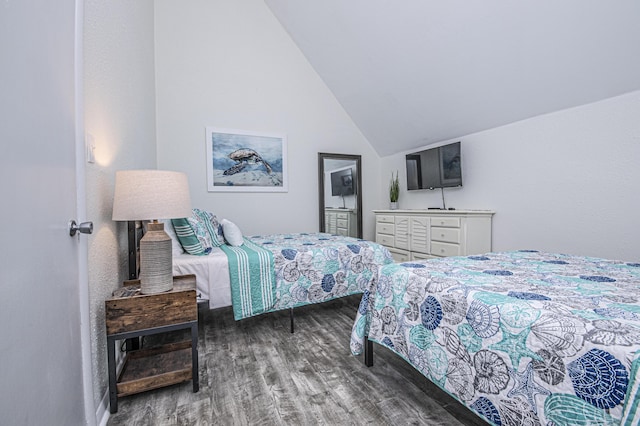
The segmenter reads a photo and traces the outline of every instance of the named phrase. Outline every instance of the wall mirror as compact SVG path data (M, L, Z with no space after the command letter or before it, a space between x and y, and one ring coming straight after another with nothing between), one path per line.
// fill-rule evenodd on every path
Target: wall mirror
M334 154L330 153L318 153L319 208L319 231L358 238L362 238L362 196L361 155Z

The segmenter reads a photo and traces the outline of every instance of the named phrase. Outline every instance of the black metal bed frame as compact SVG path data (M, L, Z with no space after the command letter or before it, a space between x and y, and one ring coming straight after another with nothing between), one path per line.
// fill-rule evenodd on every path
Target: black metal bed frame
M365 366L370 367L374 366L373 365L373 342L368 339L368 336L365 335L364 340L364 362Z
M139 246L139 241L136 223L136 221L127 221L128 239L128 265L129 269L128 278L129 280L133 280L138 278L138 271L139 273L137 258Z

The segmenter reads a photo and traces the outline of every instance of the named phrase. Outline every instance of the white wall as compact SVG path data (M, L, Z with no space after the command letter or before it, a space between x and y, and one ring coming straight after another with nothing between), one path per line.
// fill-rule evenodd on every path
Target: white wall
M99 417L106 407L103 398L108 390L106 343L104 313L104 301L128 277L126 223L119 223L111 221L115 171L123 169L156 168L154 60L153 51L153 0L118 0L106 2L99 0L85 0L84 5L84 77L85 131L93 137L96 160L95 164L86 164L87 216L94 224L94 233L89 239L89 291L92 341L91 345L94 388L93 396Z
M622 96L538 117L456 139L462 141L462 155L464 188L444 189L447 208L494 209L493 250L534 249L636 261L640 258L640 227L636 222L640 215L640 92L633 92ZM441 190L406 191L405 152L382 159L382 176L388 176L392 170L399 170L401 185L400 208L442 207Z
M193 206L203 208L236 222L245 234L314 231L318 230L318 189L317 152L362 154L364 219L365 238L373 238L373 216L369 211L378 206L379 158L269 10L261 0L192 0L188 2L155 0L157 129L158 168L182 171L188 174ZM287 134L288 140L288 156L289 192L283 193L208 193L206 183L205 126Z

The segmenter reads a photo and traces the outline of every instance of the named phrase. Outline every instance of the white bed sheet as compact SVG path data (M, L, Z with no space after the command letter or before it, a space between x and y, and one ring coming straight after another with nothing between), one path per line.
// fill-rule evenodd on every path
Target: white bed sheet
M231 296L229 270L227 257L220 248L215 247L209 255L203 256L198 256L186 254L182 254L178 256L173 255L173 275L195 274L198 297L200 299L208 299L210 309L218 308L232 305Z

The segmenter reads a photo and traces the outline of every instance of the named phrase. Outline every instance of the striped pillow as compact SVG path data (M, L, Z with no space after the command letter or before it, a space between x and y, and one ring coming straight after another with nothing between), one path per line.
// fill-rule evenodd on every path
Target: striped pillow
M211 251L211 247L204 247L199 239L196 235L188 218L181 218L177 219L170 219L173 225L177 236L180 243L186 252L193 255L206 255Z

